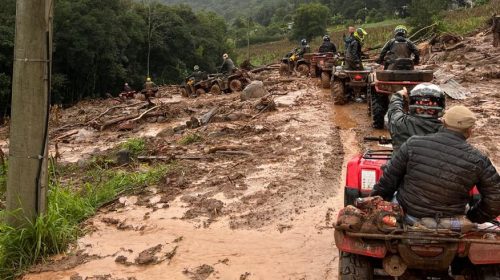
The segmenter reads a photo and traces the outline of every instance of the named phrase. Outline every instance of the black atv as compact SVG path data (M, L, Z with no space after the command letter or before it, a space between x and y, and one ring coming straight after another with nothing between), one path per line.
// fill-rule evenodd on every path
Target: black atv
M285 76L291 75L295 71L299 72L302 75L307 76L309 73L310 62L309 57L303 56L298 55L299 48L298 50L297 48L286 54L281 60L281 63L279 71L280 75Z
M224 93L229 93L242 91L244 87L246 87L251 81L250 77L247 72L243 70L237 69L233 73L229 75L221 73L214 74L209 76L210 82L210 93L216 95Z

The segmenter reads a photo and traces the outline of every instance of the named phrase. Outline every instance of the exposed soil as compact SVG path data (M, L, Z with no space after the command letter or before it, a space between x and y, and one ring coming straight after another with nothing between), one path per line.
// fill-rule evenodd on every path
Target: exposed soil
M168 112L163 119L142 120L130 131L121 131L112 127L102 131L75 125L77 132L59 143L60 162L76 162L102 152L129 138L147 136L148 150L152 156L175 156L182 169L169 175L157 186L150 186L138 194L121 197L115 204L108 205L86 223L93 230L78 240L78 245L63 257L56 258L46 265L41 265L22 278L27 280L46 279L337 279L338 255L331 226L343 204L343 189L346 161L368 147L360 139L368 135L387 135L386 131L371 129L366 104L351 104L333 107L328 90L319 90L316 80L301 78L283 81L277 76L277 70L258 74L266 80L270 93L287 94L273 98L278 110L259 113L250 102L240 102L238 94L219 96L203 96L195 100L180 98L172 88L164 89L164 97L152 101L167 103ZM460 81L473 93L464 100L450 100L449 104L461 103L473 108L479 118L477 135L470 141L489 154L496 166L500 163L498 145L500 138L498 104L500 99L498 78L486 73L481 81ZM58 126L53 129L53 138L72 130L56 131L57 127L85 122L104 111L117 101L86 102L62 111ZM191 118L207 112L215 106L221 107L219 115L207 125L192 129L186 128L174 133L173 129ZM187 145L179 144L179 139L194 133L201 136L201 140ZM498 53L490 50L477 47L475 53L487 52L498 60ZM438 62L437 68L455 63L446 60ZM471 40L490 40L478 35Z

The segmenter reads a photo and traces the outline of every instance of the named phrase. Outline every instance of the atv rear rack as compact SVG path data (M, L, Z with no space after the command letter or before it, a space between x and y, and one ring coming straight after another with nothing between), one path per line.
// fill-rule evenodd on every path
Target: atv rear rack
M387 160L391 159L391 157L393 150L391 149L383 149L381 150L369 150L363 154L363 158L366 159L383 160Z
M463 242L470 243L487 244L500 245L500 240L473 239L469 238L454 238L448 237L426 236L411 236L391 234L379 234L365 233L345 232L347 236L371 239L376 239L388 241L393 240L401 240L405 239L410 240L421 240L430 241L451 242L456 243Z

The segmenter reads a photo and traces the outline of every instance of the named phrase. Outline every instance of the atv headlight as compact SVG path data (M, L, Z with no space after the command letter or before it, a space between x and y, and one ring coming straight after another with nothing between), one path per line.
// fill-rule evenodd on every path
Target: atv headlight
M374 170L366 170L362 169L361 174L361 190L372 190L374 185L376 184L376 171Z

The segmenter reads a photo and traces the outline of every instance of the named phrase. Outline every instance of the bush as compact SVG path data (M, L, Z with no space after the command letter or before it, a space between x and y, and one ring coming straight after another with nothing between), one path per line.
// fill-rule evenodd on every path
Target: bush
M295 11L294 24L291 38L298 40L302 38L306 38L310 41L313 37L320 36L324 35L326 33L327 23L330 16L330 12L327 6L317 3L313 3L309 4L303 4Z

